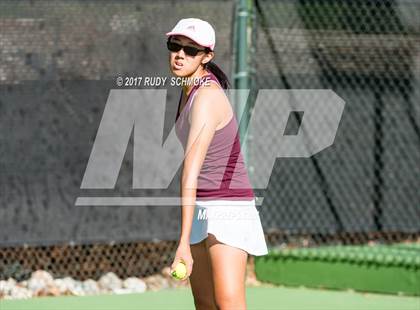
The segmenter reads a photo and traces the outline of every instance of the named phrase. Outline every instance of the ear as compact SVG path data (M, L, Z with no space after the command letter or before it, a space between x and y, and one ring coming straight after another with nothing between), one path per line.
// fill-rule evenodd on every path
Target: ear
M209 62L214 58L214 52L211 52L207 53L203 59L202 64L204 65Z

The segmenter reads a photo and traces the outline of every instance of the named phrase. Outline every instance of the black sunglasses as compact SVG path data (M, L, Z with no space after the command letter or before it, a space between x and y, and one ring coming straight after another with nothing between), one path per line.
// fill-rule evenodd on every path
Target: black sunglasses
M204 51L207 53L209 49L207 48L203 49L199 49L195 47L189 46L185 46L174 42L168 41L167 42L167 47L169 51L176 52L180 51L182 48L186 54L190 56L196 56L200 51Z

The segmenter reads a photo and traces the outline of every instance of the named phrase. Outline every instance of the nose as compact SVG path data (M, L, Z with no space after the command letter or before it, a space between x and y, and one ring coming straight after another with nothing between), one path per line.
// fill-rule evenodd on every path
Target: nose
M182 48L177 52L176 53L176 57L180 57L184 58L185 56L185 54L183 48Z

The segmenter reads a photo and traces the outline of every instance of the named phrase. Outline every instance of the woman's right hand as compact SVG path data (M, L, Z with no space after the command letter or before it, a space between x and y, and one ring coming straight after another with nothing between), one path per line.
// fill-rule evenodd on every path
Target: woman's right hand
M175 270L177 265L179 262L183 262L186 266L186 268L187 272L185 277L180 280L184 280L190 276L192 272L193 263L193 259L191 253L190 245L186 243L180 243L178 246L175 256L174 260L171 266L170 273L171 273Z

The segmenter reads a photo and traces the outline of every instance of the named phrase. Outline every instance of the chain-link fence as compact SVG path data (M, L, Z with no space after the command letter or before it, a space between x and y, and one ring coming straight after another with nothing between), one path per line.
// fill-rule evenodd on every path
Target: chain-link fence
M81 209L74 208L74 199L79 193L81 177L107 94L104 90L111 88L116 75L167 75L166 53L161 35L184 16L196 16L208 20L215 26L217 35L216 61L229 75L231 66L234 1L176 1L89 1L79 2L57 1L2 1L0 5L1 52L0 79L2 98L0 102L2 142L1 182L0 237L0 278L25 279L33 269L46 269L58 277L68 275L81 279L98 277L104 272L113 271L120 276L142 276L154 273L169 263L176 245L172 238L178 235L179 209L158 208ZM256 0L251 2L251 103L260 89L330 89L346 101L346 106L333 145L310 158L277 158L267 190L256 190L256 195L265 197L260 213L269 246L301 246L335 243L365 243L373 240L388 242L419 239L420 228L419 189L420 161L420 3L416 1L308 1L268 1ZM306 115L294 113L290 115L288 131L297 132ZM18 148L26 143L32 138L43 148ZM75 143L71 148L56 149L53 145L60 142ZM175 102L179 95L168 90L168 101ZM275 122L279 117L274 113L267 116L266 123ZM120 187L130 184L122 172ZM123 171L133 170L128 161L124 161ZM67 88L65 80L77 83ZM176 112L173 104L171 115Z
M11 247L3 248L0 252L0 261L2 262L1 277L5 279L11 277L18 281L28 279L33 271L39 269L48 271L55 277L59 278L70 277L81 280L92 279L98 279L107 272L112 272L121 278L126 278L134 276L141 276L143 277L155 274L159 274L164 266L169 266L172 262L173 254L176 249L176 241L160 241L158 242L147 242L114 243L106 244L102 243L90 244L73 244L17 247Z
M156 194L153 190L131 190L133 140L129 142L115 190L80 190L83 174L110 90L117 87L116 77L166 77L170 75L165 33L172 29L180 18L195 16L207 20L214 26L217 36L215 62L230 76L233 1L149 1L122 1L118 0L100 1L18 1L0 0L0 7L0 221L0 279L6 279L10 276L20 280L29 276L30 271L41 269L49 271L56 277L71 276L77 279L97 278L103 273L112 271L121 277L150 275L171 264L176 246L175 240L180 230L180 206L106 207L76 207L75 202L77 196L140 195L179 195L179 174L175 177L168 190ZM180 88L166 85L167 97L164 137L173 129Z
M328 0L294 1L283 0L277 1L255 0L252 7L251 22L252 28L251 69L253 90L267 89L299 90L330 89L345 101L345 107L333 145L308 158L277 158L267 191L261 192L264 197L262 219L271 244L291 243L294 239L299 245L334 243L346 244L367 242L371 240L386 242L418 238L420 231L420 164L420 17L420 1L332 1ZM287 130L295 134L305 119L305 115L290 113ZM266 114L265 125L274 122L280 117L276 113ZM250 137L249 144L256 143ZM316 102L321 108L323 102Z

